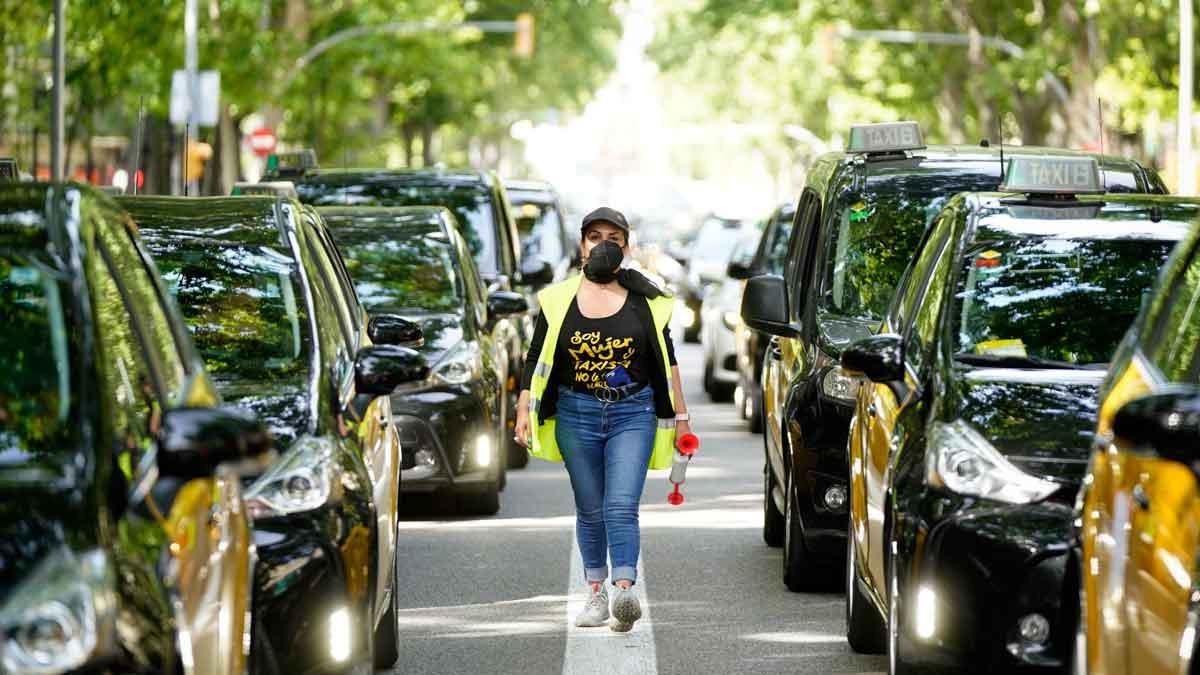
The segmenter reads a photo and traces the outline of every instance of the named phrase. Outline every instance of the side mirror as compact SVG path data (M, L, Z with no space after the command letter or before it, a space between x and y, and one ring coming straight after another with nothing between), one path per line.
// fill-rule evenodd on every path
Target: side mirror
M786 285L782 277L775 275L761 275L749 279L743 293L741 312L742 317L747 326L755 330L786 338L794 338L800 335L800 329L789 321Z
M1187 387L1165 393L1148 396L1131 401L1119 409L1113 419L1113 435L1163 458L1181 463L1200 474L1200 387Z
M494 291L487 297L487 310L489 320L496 320L503 317L526 313L528 309L528 303L523 295L515 292L505 291Z
M892 383L904 380L903 340L900 336L893 334L880 334L856 342L841 353L840 360L842 369L850 376L864 376L873 382L882 383Z
M424 357L412 349L393 345L379 345L364 348L359 351L355 361L355 380L357 393L372 396L390 395L399 385L425 380L429 375L430 369Z
M391 314L379 314L373 316L369 319L367 333L372 342L377 345L397 345L415 348L424 345L423 332L419 324L413 321Z
M520 285L543 285L552 282L554 277L554 270L551 264L539 256L531 256L522 261L520 273Z
M747 280L759 274L752 266L752 262L746 261L731 261L727 267L726 273L729 278L737 280Z
M187 480L213 475L219 464L256 459L272 450L273 438L266 426L250 413L234 408L177 408L164 411L157 439L158 449L156 463L161 476Z

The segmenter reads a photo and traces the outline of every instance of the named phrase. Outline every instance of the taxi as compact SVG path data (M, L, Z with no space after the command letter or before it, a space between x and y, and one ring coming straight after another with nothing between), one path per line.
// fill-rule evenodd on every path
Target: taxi
M1105 194L1100 162L1088 157L1020 156L1009 161L1000 193L964 193L951 198L929 226L875 336L854 343L840 354L845 374L868 379L858 390L848 447L851 488L847 566L847 637L854 650L888 652L891 673L905 673L928 667L999 672L1061 671L1067 660L1074 632L1063 619L1062 594L1074 500L1084 473L1097 413L1099 387L1118 344L1166 258L1200 212L1200 199Z
M1073 552L1075 562L1068 575L1080 588L1069 589L1068 598L1079 592L1081 614L1075 672L1152 675L1194 672L1196 661L1196 634L1200 605L1197 548L1200 543L1200 491L1195 470L1200 459L1200 313L1200 227L1194 227L1166 264L1157 286L1120 346L1102 390L1095 446L1076 510L1078 533ZM1163 218L1185 216L1163 209Z
M853 411L856 386L838 366L838 356L848 345L875 332L900 278L930 222L948 200L958 192L995 190L1001 183L1001 152L998 148L967 146L927 146L916 122L852 126L847 151L822 155L812 165L796 210L783 274L759 276L747 282L773 299L760 316L742 315L748 327L776 336L766 350L762 376L764 428L764 539L769 546L783 546L784 583L792 590L818 590L837 584L843 575L847 510L847 432ZM1103 181L1109 192L1155 192L1159 185L1151 171L1126 158L1102 157ZM1003 151L1005 157L1049 154L1084 157L1081 153L1025 147Z
M270 459L271 435L251 414L217 406L221 402L135 225L109 198L93 188L71 184L4 182L0 187L0 309L6 328L0 335L0 533L0 667L3 673L114 672L125 673L173 672L182 659L196 675L246 672L251 639L249 578L255 568L255 556L241 484L243 472L259 470Z

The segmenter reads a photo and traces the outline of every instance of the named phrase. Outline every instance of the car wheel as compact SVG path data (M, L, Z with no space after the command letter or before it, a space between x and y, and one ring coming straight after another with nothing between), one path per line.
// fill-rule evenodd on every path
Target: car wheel
M488 516L493 515L499 511L500 505L498 484L493 484L482 492L459 494L458 499L458 510L461 514Z
M389 600L389 605L374 632L373 662L375 669L390 669L395 665L399 657L398 649L399 643L399 628L398 615L399 609L398 578L397 569L398 561L394 561L391 573Z
M857 566L856 543L852 532L848 532L847 556L846 605L847 638L849 645L855 652L865 654L879 654L887 652L887 628L881 616L864 591L864 583L859 576Z
M763 539L768 546L777 548L783 545L785 520L783 515L775 505L772 495L775 483L769 463L764 466L763 507L764 514L763 529Z
M715 384L713 376L714 367L711 360L705 359L702 381L704 392L712 396Z
M713 385L710 393L710 397L713 402L720 403L730 402L733 398L735 386L731 384L717 381L714 379Z

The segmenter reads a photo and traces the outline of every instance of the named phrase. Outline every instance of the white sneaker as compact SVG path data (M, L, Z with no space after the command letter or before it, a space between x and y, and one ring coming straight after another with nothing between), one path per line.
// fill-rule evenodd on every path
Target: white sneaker
M610 625L611 630L615 632L628 632L633 628L633 624L642 616L639 598L633 588L625 589L617 586L612 603L612 613L614 620Z
M576 627L597 627L605 625L609 617L609 600L605 586L602 582L596 591L591 594L587 601L583 610L577 615L575 622Z

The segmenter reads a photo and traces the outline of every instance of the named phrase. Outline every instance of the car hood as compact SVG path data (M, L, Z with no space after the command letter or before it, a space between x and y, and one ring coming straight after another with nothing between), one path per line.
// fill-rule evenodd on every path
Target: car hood
M464 336L465 313L457 312L432 312L417 310L410 308L378 308L372 311L394 314L418 323L421 327L424 335L424 344L417 349L425 358L430 367L437 364L447 351L461 342Z
M872 336L878 328L879 320L854 317L845 317L821 313L818 317L818 329L820 345L823 351L833 358L838 358L841 352L855 342Z
M43 560L65 546L77 551L95 547L99 541L99 523L96 504L89 500L87 490L81 487L36 483L0 486L0 602L4 601L17 585Z
M274 436L276 449L283 453L300 435L309 431L313 424L307 381L293 380L283 383L239 380L232 382L216 378L217 386L225 402L249 411L266 424Z
M1044 370L977 368L960 373L955 388L958 400L958 415L984 436L1015 465L1029 473L1073 484L1082 480L1091 448L1098 410L1098 388L1105 374L1104 370Z

